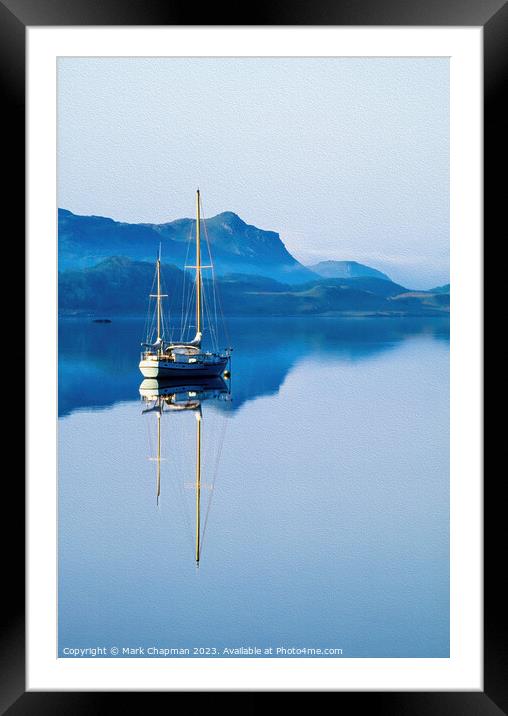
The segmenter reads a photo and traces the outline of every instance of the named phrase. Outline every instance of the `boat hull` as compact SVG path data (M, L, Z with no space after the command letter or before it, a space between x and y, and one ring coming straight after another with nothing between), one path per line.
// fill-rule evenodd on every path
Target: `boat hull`
M215 376L207 378L196 376L195 380L189 379L155 379L145 378L139 387L139 391L142 396L159 396L187 394L192 392L196 393L211 392L224 393L228 392L228 386L222 376Z
M190 364L183 362L177 362L145 360L140 361L139 368L142 374L146 378L155 378L178 379L194 377L214 377L221 376L227 366L228 358L224 358L216 361Z

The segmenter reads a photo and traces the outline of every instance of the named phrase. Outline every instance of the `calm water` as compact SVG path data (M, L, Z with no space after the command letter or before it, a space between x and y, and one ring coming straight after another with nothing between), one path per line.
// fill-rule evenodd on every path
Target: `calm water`
M148 649L189 649L192 658L194 648L214 649L222 657L224 648L257 647L261 649L294 648L342 649L342 657L447 657L449 653L449 335L446 319L310 319L229 320L233 352L231 392L201 401L200 565L196 567L196 410L163 410L160 420L160 464L157 458L157 412L139 394L138 348L144 321L124 318L105 325L72 318L60 321L59 430L59 651L93 648L117 649L141 647L149 657Z

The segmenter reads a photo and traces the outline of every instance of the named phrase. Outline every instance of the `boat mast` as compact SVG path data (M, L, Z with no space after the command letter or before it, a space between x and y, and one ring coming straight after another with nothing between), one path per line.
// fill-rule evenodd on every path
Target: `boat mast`
M195 415L196 415L196 553L195 551L196 564L199 565L200 557L200 505L201 483L201 418L202 418L200 406L199 408Z
M157 503L158 505L160 495L161 461L161 418L162 404L159 405L159 410L157 413L157 480L156 489Z
M161 263L161 247L159 243L159 250L156 263L157 290L157 294L150 294L150 297L156 297L157 301L157 308L156 312L157 318L157 339L156 343L157 347L157 355L162 355L164 348L162 341L161 331L162 329L162 306L161 299L167 296L167 294L161 294L161 273L160 269Z
M197 188L196 199L196 278L196 327L197 333L201 332L201 259L200 236L200 192Z
M157 258L157 343L159 343L161 339L160 333L161 327L161 302L160 279L160 245L159 250Z

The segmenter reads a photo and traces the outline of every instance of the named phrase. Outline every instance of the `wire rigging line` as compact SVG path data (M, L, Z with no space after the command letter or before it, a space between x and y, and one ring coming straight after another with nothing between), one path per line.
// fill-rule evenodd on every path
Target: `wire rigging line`
M210 336L211 336L212 347L216 352L218 349L218 344L217 327L210 319L210 310L208 302L208 296L206 291L203 292L205 314L208 319Z
M183 343L185 340L185 319L188 315L190 300L190 295L192 283L187 277L188 275L185 269L189 262L189 257L192 238L192 221L189 228L189 232L187 240L186 254L184 263L183 280L182 312L181 315L181 334L180 339ZM186 300L186 294L188 294L188 300Z
M171 331L171 310L169 297L170 295L166 283L166 282L161 270L161 287L162 293L168 297L167 310L167 317L164 313L164 311L161 312L161 316L162 336L166 341L170 339Z
M217 453L215 463L213 469L210 496L206 510L201 541L201 553L205 545L205 538L212 501L215 490L216 481L218 474L220 461L222 453L228 421L228 417L224 416L220 436L217 442Z
M154 316L151 316L150 310L150 306L151 298L149 298L149 305L145 321L143 334L146 342L149 343L153 342L154 322ZM153 294L155 289L156 275L156 270L155 272L152 281L151 289L149 295Z
M211 281L207 282L209 287L211 284L211 288L213 307L213 313L210 308L211 317L209 317L210 327L212 324L215 331L215 337L216 343L215 350L218 350L218 322L217 311L216 288L213 259L209 237L206 222L204 218L204 210L201 197L200 197L203 219L203 225L209 260L210 267L212 272L211 277ZM212 322L212 316L213 318L213 325Z
M218 304L222 327L227 342L230 346L230 338L223 310L220 291L217 285L214 263L213 262L209 238L205 221L203 220L205 239L207 244L211 268L215 311ZM202 199L200 198L203 216L204 214L204 209L202 205ZM217 323L217 311L215 314Z

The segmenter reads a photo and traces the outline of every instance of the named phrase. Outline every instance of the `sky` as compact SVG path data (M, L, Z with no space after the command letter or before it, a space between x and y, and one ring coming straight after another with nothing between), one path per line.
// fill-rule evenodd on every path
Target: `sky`
M205 217L232 210L248 223L279 233L289 251L306 266L321 260L355 260L385 271L393 280L412 288L428 288L449 282L449 58L212 58L58 58L58 205L77 214L107 216L119 221L160 223L194 215L195 189L201 188Z

